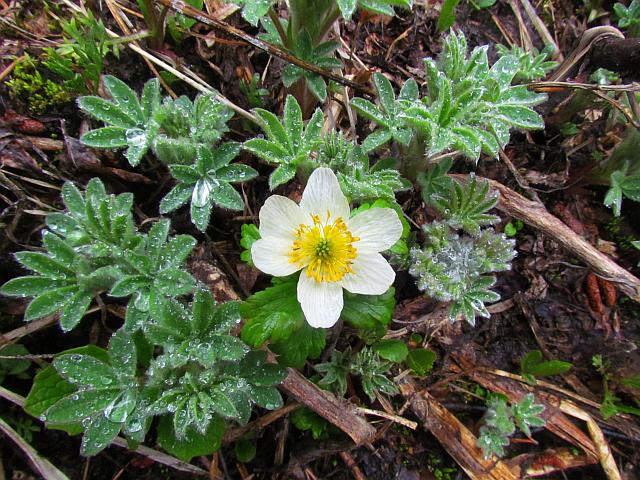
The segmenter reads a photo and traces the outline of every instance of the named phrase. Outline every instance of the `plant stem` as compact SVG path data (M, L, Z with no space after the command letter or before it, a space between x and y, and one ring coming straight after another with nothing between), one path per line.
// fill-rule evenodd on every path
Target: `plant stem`
M319 35L318 42L322 40L329 31L334 23L340 16L340 11L337 5L334 3L331 9L326 16L323 23L319 30Z
M268 15L277 30L281 40L284 47L288 49L290 43L286 33L283 28L280 19L274 9L271 6L268 13Z

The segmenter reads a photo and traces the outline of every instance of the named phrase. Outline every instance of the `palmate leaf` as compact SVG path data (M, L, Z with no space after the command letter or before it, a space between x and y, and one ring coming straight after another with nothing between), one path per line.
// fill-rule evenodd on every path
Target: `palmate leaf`
M352 107L362 116L375 123L380 127L366 138L362 145L364 152L370 152L385 144L392 139L404 146L408 146L414 134L413 129L405 123L400 114L406 106L418 100L418 87L416 82L412 79L407 80L403 86L397 99L390 82L383 74L375 73L373 78L380 104L376 106L367 100L360 98L354 98L351 103Z
M27 401L29 411L33 414L41 412L40 417L50 425L64 427L70 425L80 424L84 432L81 450L82 455L94 455L107 446L128 422L137 405L138 389L135 377L136 361L136 349L131 339L123 330L119 330L111 339L108 353L89 347L61 354L54 359L53 366L36 381ZM55 385L56 394L52 396L48 389ZM61 385L62 380L67 381Z
M453 182L450 191L444 196L435 199L434 205L445 218L445 222L455 229L461 229L470 234L475 236L479 235L481 227L494 224L500 219L496 216L486 213L496 205L498 198L498 192L489 193L489 185L487 181L478 182L475 175L471 174L469 178L464 184Z
M309 156L312 152L317 151L321 143L321 130L323 122L323 112L318 108L304 128L301 109L294 96L288 95L282 121L270 112L260 109L253 110L260 120L262 128L266 135L266 139L255 138L246 141L242 147L270 164L278 166L269 179L269 185L272 190L278 186L291 180L295 174L297 169Z
M332 132L325 135L318 154L317 164L327 166L336 172L343 193L352 201L360 203L367 200L384 199L394 202L395 198L395 192L410 188L410 183L401 177L397 169L393 168L395 161L386 159L378 161L373 167L370 166L369 159L360 146L344 138L342 134Z
M230 184L248 181L256 177L257 173L253 168L243 164L231 164L232 160L237 156L240 150L240 144L229 142L214 148L203 145L196 145L196 160L194 165L171 165L170 170L173 176L178 180L178 184L163 199L160 206L161 213L167 213L178 208L191 200L191 214L192 221L200 231L206 231L209 221L211 209L216 206L233 210L243 210L244 202L241 196Z
M83 135L81 141L86 145L97 148L116 148L127 147L126 156L131 165L136 166L152 144L153 138L157 132L157 126L152 120L153 110L159 106L159 82L156 78L151 80L144 86L143 101L142 105L135 92L123 82L115 77L107 75L103 77L105 89L111 97L111 101L94 96L87 96L78 98L78 106L87 113L96 119L104 122L107 126L99 129L90 131Z
M428 94L420 100L404 104L400 117L405 124L416 129L417 133L426 143L428 156L433 156L447 151L458 150L468 158L477 162L481 152L496 157L500 148L509 142L511 128L534 129L544 128L543 118L531 108L547 99L544 95L528 91L525 86L511 86L520 69L520 59L512 55L504 55L490 68L488 60L486 47L476 47L472 52L468 52L466 39L462 33L452 32L444 41L443 49L437 61L425 59Z
M343 67L342 62L335 58L332 54L338 48L338 43L334 41L327 41L314 46L312 38L308 30L304 30L298 33L297 40L291 49L291 53L298 58L321 68L329 70ZM282 81L286 87L290 87L300 79L304 79L310 91L319 101L324 102L326 99L326 83L322 76L292 64L287 64L282 72Z
M496 221L498 217L485 213L497 203L497 195L488 193L488 182L478 183L474 176L465 185L454 182L448 192L432 200L443 216L443 221L423 226L426 238L424 249L414 247L410 253L410 264L409 273L417 279L417 287L428 295L451 304L449 316L452 322L460 315L474 326L476 315L490 317L485 303L498 301L500 296L491 290L496 278L486 274L510 269L511 262L515 255L513 240L486 227Z

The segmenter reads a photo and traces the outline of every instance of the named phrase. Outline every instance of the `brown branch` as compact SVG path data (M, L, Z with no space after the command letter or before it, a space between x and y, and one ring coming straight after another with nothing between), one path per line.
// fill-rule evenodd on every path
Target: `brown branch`
M616 72L620 74L622 78L640 80L640 38L629 38L607 37L596 42L592 48L589 57L589 69L594 70L598 68L605 68Z
M589 243L570 229L566 224L548 212L542 204L529 200L521 195L496 181L487 179L492 189L500 192L500 198L497 208L535 228L552 238L568 251L587 265L598 275L616 284L617 288L636 302L640 302L640 279L621 267L607 256L599 251ZM452 178L465 179L466 175L459 175L453 174Z
M181 0L155 0L159 3L200 22L216 29L220 30L237 39L241 40L266 52L304 69L330 79L344 85L360 91L371 97L376 97L376 92L366 86L350 80L291 55L286 51L276 46L263 41L233 26L202 11L195 9Z
M280 386L288 395L309 408L343 431L358 445L365 443L375 435L376 431L358 412L355 406L329 392L322 390L296 370L289 368L289 374Z

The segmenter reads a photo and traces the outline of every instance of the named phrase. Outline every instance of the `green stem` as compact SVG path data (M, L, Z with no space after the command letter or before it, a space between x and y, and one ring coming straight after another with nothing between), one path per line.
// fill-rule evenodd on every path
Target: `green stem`
M162 19L158 17L153 0L138 0L138 4L142 11L145 22L149 28L150 36L150 48L157 49L162 46L162 43L164 39L163 30L163 17Z
M281 40L284 48L289 49L289 43L290 45L289 39L276 12L274 11L273 7L270 7L268 14L272 22L277 30Z
M323 23L319 30L319 37L318 41L321 41L327 34L336 20L339 18L341 12L336 4L334 4L331 9L328 13Z
M418 132L415 132L409 146L405 147L401 145L398 145L398 150L400 154L400 170L402 174L412 182L416 182L419 173L424 172L428 163L426 155L426 138Z

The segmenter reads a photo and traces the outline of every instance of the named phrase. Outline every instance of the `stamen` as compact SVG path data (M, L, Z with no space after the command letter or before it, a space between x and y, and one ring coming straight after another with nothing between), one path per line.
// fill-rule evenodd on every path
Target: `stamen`
M301 224L295 229L295 238L289 256L289 262L295 264L301 268L307 267L306 273L309 277L313 278L318 282L335 282L340 280L348 273L353 273L352 264L357 255L357 249L352 245L360 239L352 235L340 216L333 223L329 224L331 213L327 211L327 221L323 224L318 215L312 215L313 226Z

